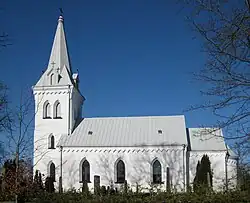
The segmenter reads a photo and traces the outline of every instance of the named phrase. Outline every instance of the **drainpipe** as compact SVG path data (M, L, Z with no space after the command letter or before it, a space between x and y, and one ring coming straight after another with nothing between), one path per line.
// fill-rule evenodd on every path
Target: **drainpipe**
M227 150L225 157L225 180L226 182L225 183L226 191L228 191L228 162L229 154Z
M183 181L184 191L186 191L186 187L185 189L186 186L185 175L185 150L186 146L187 145L183 144Z
M62 156L63 148L64 147L60 146L60 172L59 187L59 193L62 193L63 189L62 191Z
M71 101L71 100L70 96L71 98L70 90L70 85L68 85L69 100L68 113L68 135L72 134L71 133L71 131L70 127L71 129L70 125L71 117L70 119L71 113L71 108L70 110L71 106L71 103L70 105Z
M239 160L238 156L236 160L237 162L237 167L236 165L237 169L236 167L236 174L237 172L236 177L236 185L238 189L240 185L239 174Z

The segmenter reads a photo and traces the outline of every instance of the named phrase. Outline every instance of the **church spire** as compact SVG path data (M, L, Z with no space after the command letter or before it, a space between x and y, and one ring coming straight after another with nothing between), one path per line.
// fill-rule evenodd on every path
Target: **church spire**
M51 51L50 57L48 65L48 69L57 69L61 71L64 65L67 69L70 75L72 74L69 56L68 53L67 44L65 34L64 32L63 17L64 16L60 15L58 21L58 23L54 39L53 45Z
M42 75L39 80L36 84L36 86L40 86L69 85L75 85L72 77L72 73L69 55L68 52L66 39L64 31L63 17L60 14L58 21L58 23L52 47L48 65L46 70Z

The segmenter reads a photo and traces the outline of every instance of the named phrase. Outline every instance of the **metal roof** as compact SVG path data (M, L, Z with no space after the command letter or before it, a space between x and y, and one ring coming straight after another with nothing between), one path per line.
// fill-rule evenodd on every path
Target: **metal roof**
M136 117L117 117L95 118L84 118L71 135L63 135L59 141L58 146L79 147L97 147L120 146L157 146L176 145L180 145L187 144L186 131L184 116L180 115L181 116L158 116Z
M221 129L209 128L188 128L188 140L190 148L195 151L226 151L227 149Z
M59 82L55 83L57 85L65 85L72 84L71 77L72 74L70 60L68 52L67 44L64 29L63 21L63 17L61 15L58 20L58 23L52 47L48 65L46 70L36 84L36 86L45 86L50 85L50 79L49 75L53 73L59 74L61 76Z

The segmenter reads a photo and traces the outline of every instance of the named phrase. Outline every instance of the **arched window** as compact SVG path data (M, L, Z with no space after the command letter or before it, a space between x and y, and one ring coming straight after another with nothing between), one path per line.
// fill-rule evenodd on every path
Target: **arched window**
M44 104L43 109L43 118L51 118L51 117L50 110L51 112L50 105L50 104L47 100Z
M50 85L53 85L54 83L54 74L53 72L50 76Z
M121 160L119 160L116 165L116 173L117 183L124 183L125 181L125 165L123 161Z
M156 159L153 163L152 168L153 166L153 183L158 183L156 184L162 183L162 178L161 165L159 161L157 160Z
M61 118L61 105L59 101L56 101L54 104L54 112L53 110L54 114L53 117L56 118Z
M89 183L90 181L90 166L89 162L85 159L83 159L80 164L80 182L85 182Z
M55 139L53 135L54 134L50 134L48 138L48 149L55 149Z
M55 183L56 178L55 175L55 164L52 162L50 162L49 165L49 178L50 176Z

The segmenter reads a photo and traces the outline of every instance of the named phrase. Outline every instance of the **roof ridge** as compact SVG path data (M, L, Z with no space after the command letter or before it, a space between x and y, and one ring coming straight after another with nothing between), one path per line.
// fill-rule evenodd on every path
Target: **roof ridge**
M86 119L117 119L132 118L159 118L174 117L184 117L184 115L167 115L165 116L115 116L99 117L87 117L83 118L83 120Z

